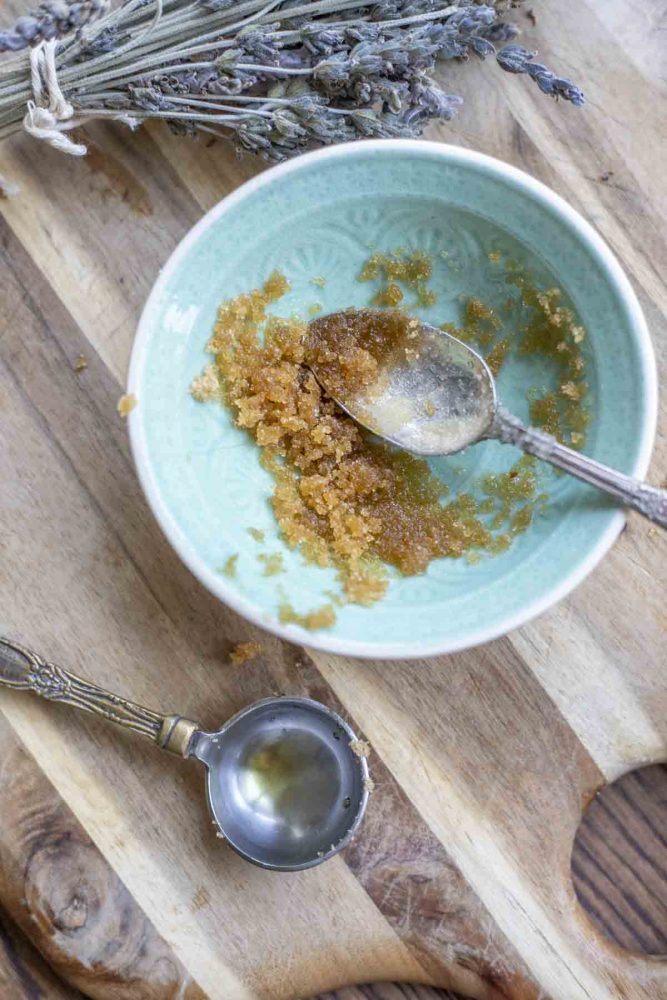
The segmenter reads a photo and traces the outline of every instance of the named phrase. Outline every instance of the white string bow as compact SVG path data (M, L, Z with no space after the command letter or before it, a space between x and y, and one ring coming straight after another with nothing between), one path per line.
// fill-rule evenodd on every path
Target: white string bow
M27 101L27 109L23 122L24 130L36 139L44 141L61 152L76 156L84 156L88 150L85 145L75 142L65 133L77 124L73 119L74 109L66 99L58 82L55 61L57 39L52 39L47 41L42 41L30 50L31 83L34 100Z

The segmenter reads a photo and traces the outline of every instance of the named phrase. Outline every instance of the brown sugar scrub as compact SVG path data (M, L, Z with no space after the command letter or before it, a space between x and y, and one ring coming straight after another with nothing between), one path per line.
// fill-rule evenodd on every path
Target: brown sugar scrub
M326 382L336 392L335 377L358 387L370 384L388 351L410 351L409 291L430 292L431 263L425 254L372 255L359 278L380 283L374 298L393 283L404 294L399 306L374 314L361 343L343 327L332 329L327 315L312 322L271 316L267 309L290 289L287 279L276 272L260 287L221 304L208 350L215 359L190 386L195 400L218 400L229 408L238 427L246 429L261 449L261 462L275 480L271 504L286 545L299 549L308 562L337 569L346 601L370 606L386 593L390 567L405 575L422 574L433 559L466 557L473 563L483 551L493 555L506 550L544 506L546 495L539 493L534 460L523 457L509 471L483 477L474 493L452 495L426 462L372 439L325 394L309 369L312 364L322 371L330 364ZM473 298L463 303L461 327L448 327L457 336L479 345L497 372L510 352L541 353L555 360L561 389L532 399L546 410L543 425L563 437L586 432L582 403L586 392L579 336L572 314L559 305L557 291L537 292L518 270L508 271L508 284L526 319L514 340L507 335L503 317ZM300 616L283 600L279 619L312 628L330 627L336 619L333 604ZM394 291L384 301L398 298ZM327 328L326 338L317 334Z
M433 274L433 264L429 255L419 250L410 253L401 247L392 253L388 254L376 252L366 261L358 277L359 281L364 282L380 280L381 284L371 303L376 306L396 306L404 302L406 291L414 291L415 298L412 304L416 307L432 306L437 300L436 294L427 286Z
M530 422L556 437L560 442L579 450L584 445L590 417L587 401L589 388L586 378L582 345L585 339L585 329L577 322L573 310L561 303L562 293L557 287L542 291L533 287L524 272L515 265L506 271L506 281L518 290L518 295L509 298L504 306L507 312L519 309L522 318L511 337L504 332L504 325L500 316L477 299L466 299L463 305L463 322L459 325L444 322L442 329L479 350L496 377L512 350L519 357L535 357L547 361L557 375L558 387L551 391L528 389Z

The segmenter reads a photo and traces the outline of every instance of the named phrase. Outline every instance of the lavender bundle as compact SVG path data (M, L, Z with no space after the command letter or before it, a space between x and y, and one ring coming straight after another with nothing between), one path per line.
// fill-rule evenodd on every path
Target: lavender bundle
M127 0L109 12L105 0L84 0L70 5L64 0L46 0L35 14L20 19L11 31L0 33L0 50L20 50L0 65L0 139L22 129L66 152L81 156L86 150L67 135L72 127L95 118L117 119L134 128L149 118L164 119L175 132L194 136L200 132L231 138L238 150L250 150L274 162L311 147L366 137L415 137L430 120L451 120L463 100L443 90L433 77L437 65L453 59L494 57L502 70L531 77L545 94L581 105L584 97L576 86L533 59L536 54L512 42L518 27L502 19L505 0L481 3L470 0L379 0L366 4L350 0Z

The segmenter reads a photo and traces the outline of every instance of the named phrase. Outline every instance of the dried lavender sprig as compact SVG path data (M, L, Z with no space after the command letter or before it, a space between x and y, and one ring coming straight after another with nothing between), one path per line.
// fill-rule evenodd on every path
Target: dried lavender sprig
M421 0L421 4L426 10L420 10L420 0L411 4L403 4L404 9L410 11L410 17L397 20L381 21L379 25L370 25L360 17L356 21L342 22L342 26L354 27L357 33L362 25L381 29L409 23L416 16L440 17L448 22L443 33L445 43L439 46L438 57L461 57L467 54L470 43L474 41L472 29L485 28L491 21L493 10L487 5L478 6L468 3L459 9L451 5L433 10L429 0ZM86 64L89 73L94 67L113 66L102 76L97 76L95 82L109 81L137 73L145 74L149 67L169 59L169 52L178 50L180 58L217 50L217 43L193 47L184 44L184 39L180 32L172 47L162 48L156 53L145 58L139 52L132 65L126 67L124 59L118 59L118 51L112 51L105 57L99 57ZM328 12L333 5L337 11L351 7L358 0L311 0L308 9L315 15ZM77 79L80 74L80 66L63 66L60 75L61 83L68 83ZM25 82L21 81L18 85L3 88L2 94L8 96L14 93L24 99L28 98ZM325 24L322 31L320 21L312 20L313 35L330 33L334 29ZM245 11L252 7L264 7L265 0L258 5L256 0L240 4L238 11ZM288 19L293 18L295 13L300 13L306 8L293 6L287 8L284 16ZM394 12L399 9L396 3L390 4L385 3L382 9L386 12ZM266 40L280 46L285 43L279 38L271 38ZM223 40L219 44L223 46L230 43ZM128 9L137 1L131 0ZM227 28L221 25L220 34ZM349 45L343 44L343 48L349 49Z
M0 52L21 50L42 40L62 37L72 31L81 29L84 25L101 16L109 8L108 0L77 0L73 3L69 3L64 0L43 0L35 12L18 18L11 30L0 32Z
M282 20L290 20L307 11L314 18L329 13L333 8L337 12L348 9L359 9L358 0L310 0L307 5L286 7L281 13ZM192 31L181 30L175 38L175 46L180 46L193 31L200 44L205 38L219 38L235 27L235 24L221 24L219 17L215 30L202 37L201 29L205 23L216 21L216 14L210 17L200 18L192 27ZM417 14L412 13L412 9L419 10L419 4L405 5L411 12L410 18L392 22L385 21L385 25L401 24L420 18L443 18L457 12L457 5L432 5L422 0L422 4L427 10ZM162 51L162 35L167 34L174 39L173 26L170 16L166 16L161 29L153 33L153 40L149 46L137 45L133 50L136 57L141 58L148 49L157 49L156 62L160 59ZM266 0L251 0L234 6L235 14L254 10L257 25L261 25L269 15L257 11L265 6ZM489 21L493 13L487 4L476 8L474 4L466 3L463 10L472 9L478 19L481 11L485 22ZM118 52L106 53L88 64L89 69L98 64L109 60L110 56L116 64ZM100 26L98 34L104 34L113 19L117 20L118 10L107 17ZM75 66L73 70L65 67L61 80L66 83L77 70ZM180 54L191 56L202 50L184 46ZM382 10L393 11L398 5L385 1ZM133 0L119 10L131 9L137 6L137 0ZM364 13L357 22L363 25L366 8L360 8ZM146 4L139 0L141 10L146 11ZM136 10L132 10L134 20L136 16ZM187 9L191 9L193 5L187 5ZM209 51L214 45L206 47ZM450 27L454 26L454 17ZM340 22L344 25L351 22ZM68 53L71 59L72 53Z
M353 0L210 0L206 5L188 0L127 0L122 6L98 21L93 30L68 37L57 54L58 79L76 113L87 120L96 117L115 118L133 126L148 118L164 118L173 130L192 135L198 130L230 135L237 146L277 160L314 145L368 136L415 136L433 119L449 120L456 114L462 98L445 93L431 78L436 65L443 60L496 54L495 43L509 41L518 29L498 19L501 0L480 3L473 0L379 0L373 8ZM530 74L544 91L579 104L583 100L579 89L532 60L533 53L512 44L498 53L498 64L509 72ZM22 66L15 61L7 74L0 74L0 136L19 128L30 92L25 56Z
M541 91L550 96L561 97L576 106L582 106L584 102L583 92L575 85L566 79L557 76L544 65L533 61L536 53L517 45L508 45L498 52L496 57L499 64L505 71L517 74L526 74L535 80Z
M138 65L143 71L151 64L156 65L160 63L165 52L178 50L179 56L183 58L214 50L225 45L224 37L237 29L239 25L237 14L254 12L252 17L257 27L263 25L271 15L265 0L251 0L234 7L235 17L229 22L221 23L220 15L213 14L193 20L191 24L178 24L179 32L174 32L175 25L169 18L165 18L163 28L155 33L149 45L138 45L132 52ZM280 13L283 20L289 20L301 15L307 9L313 18L328 14L334 7L336 11L359 9L359 0L309 0L307 7L287 7ZM88 65L117 62L117 51L99 57ZM77 73L77 67L66 69L61 78L65 82ZM165 50L163 36L171 39L174 43ZM202 35L202 28L215 24L215 29ZM184 43L193 37L197 45L189 46ZM285 0L274 0L270 7L274 6L276 2L284 4ZM250 20L246 17L242 23L246 24ZM207 41L211 44L201 44Z
M482 6L463 9L451 15L447 30L431 40L430 48L426 49L426 32L413 39L430 57L445 58L465 57L470 49L483 56L495 51L492 46L477 35L477 30L486 26L492 13L489 7ZM443 8L427 14L378 23L378 28L387 31L412 24L427 17L433 19L442 14ZM216 50L228 43L221 42L187 48L180 53L181 58ZM263 35L265 47L282 45L286 42L280 31ZM266 73L271 67L240 62L235 68L241 72ZM405 55L404 49L411 37L401 32L398 45L394 46L394 59ZM126 75L128 71L121 67L116 67L101 78L107 81ZM304 71L285 66L275 70L275 75L298 75ZM169 53L163 50L160 54L146 59L144 68L164 60ZM342 67L337 67L332 63L329 68L331 74L342 72ZM336 51L348 52L349 46L342 42ZM289 32L290 40L298 36L299 32ZM357 71L363 74L365 67L361 62ZM176 67L170 66L162 72L174 72ZM320 77L327 71L324 64L320 69ZM333 46L328 46L329 54L334 55ZM454 9L449 6L443 9L450 12ZM325 30L331 35L333 30L329 27ZM313 31L310 38L315 38L317 34ZM347 22L347 26L352 26L356 22ZM338 23L335 28L341 33Z

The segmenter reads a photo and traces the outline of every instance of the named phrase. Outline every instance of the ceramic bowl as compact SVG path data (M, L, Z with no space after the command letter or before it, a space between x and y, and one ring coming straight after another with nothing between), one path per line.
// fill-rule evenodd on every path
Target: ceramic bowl
M290 278L291 292L274 307L278 315L307 314L318 303L325 312L369 302L369 288L355 279L372 249L424 249L436 260L433 283L439 302L418 312L432 323L458 318L461 294L476 294L498 306L508 292L488 256L494 250L525 263L540 285L561 287L589 333L585 343L593 418L585 451L624 472L645 475L653 442L656 416L656 380L654 356L642 312L625 274L603 240L565 201L531 177L499 161L452 146L418 141L375 141L320 150L264 172L221 201L183 239L160 274L143 312L132 355L128 389L139 401L129 419L132 448L145 495L166 536L185 563L207 588L246 618L287 639L329 651L363 657L417 657L453 651L484 642L514 629L565 596L592 570L612 544L624 522L624 512L595 490L545 469L543 486L550 498L547 510L504 554L470 564L464 559L435 560L424 575L408 578L393 576L386 597L370 609L351 604L338 609L335 626L315 632L278 622L278 607L286 598L301 614L328 602L338 587L334 571L312 567L282 542L268 502L273 480L260 465L258 450L218 403L196 403L187 392L191 381L211 358L204 352L220 301L260 285L275 268ZM485 472L507 470L519 454L496 442L484 442L432 465L453 491L472 489ZM499 379L500 398L523 419L528 416L527 390L547 376L526 361L509 360ZM259 553L282 552L285 572L267 578ZM228 557L238 553L234 579L222 572ZM248 532L251 527L266 533L261 545ZM320 274L328 278L324 288L311 282Z

